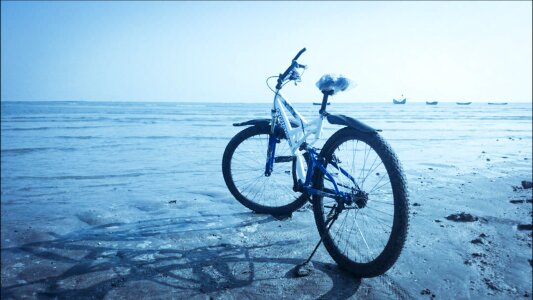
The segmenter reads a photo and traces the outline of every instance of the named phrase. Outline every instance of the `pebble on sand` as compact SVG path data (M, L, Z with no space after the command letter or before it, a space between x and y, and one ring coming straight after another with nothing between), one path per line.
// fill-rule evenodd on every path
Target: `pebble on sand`
M521 183L523 188L526 189L531 189L532 187L532 182L530 181L523 180Z
M462 212L458 214L452 214L446 217L446 219L457 222L473 222L478 220L478 217L472 215L464 212Z
M433 299L437 296L435 294L430 291L432 290L430 290L426 288L426 289L423 290L419 293L422 295L431 295L431 299Z
M421 291L420 294L424 295L428 295L432 293L431 292L429 289L425 289Z

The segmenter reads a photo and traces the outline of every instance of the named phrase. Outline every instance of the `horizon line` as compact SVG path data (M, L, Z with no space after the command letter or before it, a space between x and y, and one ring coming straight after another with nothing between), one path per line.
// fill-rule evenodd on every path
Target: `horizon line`
M245 101L241 100L233 101L219 101L197 100L88 100L85 99L81 100L0 100L1 103L8 102L118 102L145 103L149 102L154 103L271 103L273 100ZM483 103L533 103L533 100L525 101L507 101L485 100L409 100L405 103L423 103L430 102L455 103L460 102ZM392 100L357 100L349 101L343 100L339 101L329 100L340 104L363 103L392 103ZM320 101L291 100L290 103L311 103L318 102Z

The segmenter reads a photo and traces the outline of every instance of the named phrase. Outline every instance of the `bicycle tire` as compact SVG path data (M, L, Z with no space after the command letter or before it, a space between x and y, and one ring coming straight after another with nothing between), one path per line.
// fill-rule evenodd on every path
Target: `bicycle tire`
M336 175L335 182L342 177L346 177L339 185L340 189L354 191L354 185L335 165L344 165L352 156L354 160L362 155L366 160L359 164L349 163L344 166L350 166L349 173L362 190L368 192L366 199L362 195L360 205L348 206L337 216L336 220L326 224L329 214L336 209L335 200L316 195L313 196L313 208L316 226L327 250L331 256L340 267L358 277L373 277L381 275L391 268L399 257L404 246L408 230L409 213L407 185L401 165L393 151L386 141L377 133L365 133L346 127L333 134L326 142L320 154L324 161L327 171ZM316 169L313 179L313 185L316 189L325 190L333 186L319 169ZM348 150L350 142L356 145L352 153L342 151L344 144ZM365 148L363 154L356 152L360 142ZM375 155L372 163L366 161L372 151ZM389 184L380 182L386 177ZM392 209L392 214L388 215L386 209ZM353 185L348 189L345 182ZM384 238L379 241L379 234ZM378 158L381 162L375 165ZM372 189L365 189L371 185ZM328 231L327 225L331 226ZM366 226L361 227L359 223Z
M278 140L275 155L281 162L275 162L272 174L268 177L264 175L268 140L270 132L270 126L262 125L256 125L244 129L232 138L225 149L222 162L222 171L225 182L229 190L236 199L246 207L258 213L277 214L288 214L303 206L306 200L305 195L293 191L293 181L292 177L293 159L288 143L282 130L276 130Z

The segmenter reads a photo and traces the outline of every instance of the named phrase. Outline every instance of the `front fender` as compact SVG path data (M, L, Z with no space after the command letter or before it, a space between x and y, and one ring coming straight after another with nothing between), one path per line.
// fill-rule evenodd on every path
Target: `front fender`
M356 130L367 133L376 133L382 130L377 130L369 126L362 122L350 117L344 115L338 114L340 115L335 115L329 114L328 116L327 114L327 119L330 124L341 125L356 129Z
M233 126L249 126L266 125L270 125L271 119L264 118L262 119L254 119L243 122L237 123L233 123ZM299 127L299 126L295 121L291 120L290 122L292 127Z

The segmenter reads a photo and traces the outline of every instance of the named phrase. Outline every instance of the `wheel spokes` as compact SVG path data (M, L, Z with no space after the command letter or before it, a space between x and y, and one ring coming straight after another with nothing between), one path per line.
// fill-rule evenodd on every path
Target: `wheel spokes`
M330 159L335 161L327 164L327 171L333 175L339 189L346 193L353 193L360 190L369 194L367 202L361 209L354 204L347 205L338 217L338 221L330 228L329 236L332 242L339 252L351 260L361 263L366 263L374 260L382 252L389 240L394 216L394 202L391 182L382 160L372 147L359 140L349 140L337 146ZM323 198L321 202L324 214L335 205L335 200ZM333 184L324 176L323 184L325 190L333 188ZM347 176L338 170L340 167L349 172L351 176Z
M286 205L293 202L299 195L292 190L293 182L292 177L292 157L290 149L286 140L282 138L276 145L274 167L271 176L265 176L266 151L268 143L269 134L259 134L246 139L240 143L234 151L231 166L231 173L232 179L238 191L250 201L263 206L274 207Z

